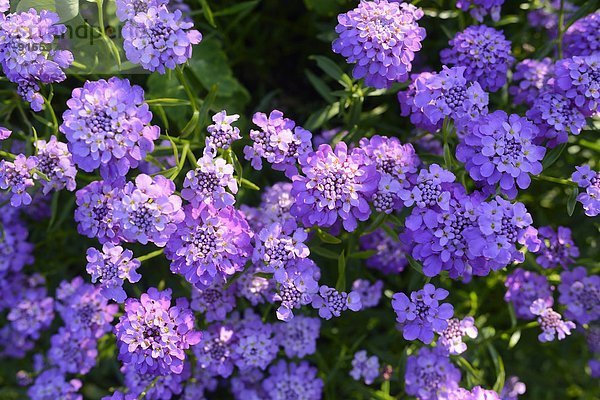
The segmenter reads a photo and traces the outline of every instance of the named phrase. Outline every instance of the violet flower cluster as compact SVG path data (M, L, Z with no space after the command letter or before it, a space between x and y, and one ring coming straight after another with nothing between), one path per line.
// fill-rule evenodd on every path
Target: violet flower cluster
M463 11L469 11L471 16L479 22L483 22L483 20L486 15L490 15L491 19L496 22L500 20L500 16L501 8L505 0L456 0L456 7Z
M565 227L559 226L556 232L550 226L545 226L538 229L538 236L541 240L541 244L540 248L537 252L538 256L535 261L544 268L555 268L561 266L565 268L569 267L574 263L574 259L579 256L579 250L571 238L571 230Z
M552 289L546 277L531 271L527 271L521 268L517 268L507 276L505 283L507 290L504 298L506 302L511 302L514 308L517 317L523 319L534 319L534 314L529 310L532 303L539 299L543 300L548 307L553 306L553 300Z
M517 104L523 104L531 106L543 91L547 90L548 80L552 77L554 69L554 64L550 58L545 58L541 60L529 59L524 59L516 65L512 78L513 84L509 88L509 93L513 96L513 101Z
M565 316L570 319L574 320L581 325L588 324L600 319L600 275L588 275L586 268L579 266L570 271L565 271L561 273L561 282L558 287L559 293L559 303L565 305L566 309Z
M577 166L575 171L570 178L578 185L580 189L585 189L585 191L578 194L577 199L582 205L586 215L592 217L596 216L600 214L600 172L595 171L588 165L581 166Z
M365 384L368 385L372 384L376 378L380 376L380 364L377 356L368 356L366 350L360 350L354 354L352 362L352 370L350 371L350 375L353 379L358 381L362 378Z

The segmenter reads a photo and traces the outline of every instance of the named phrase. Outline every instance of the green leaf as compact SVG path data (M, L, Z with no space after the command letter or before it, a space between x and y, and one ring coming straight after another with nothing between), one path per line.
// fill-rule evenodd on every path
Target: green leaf
M27 11L32 8L36 9L38 11L44 10L56 12L60 18L60 22L69 21L79 14L79 0L21 0L16 7L16 12L20 12Z
M186 106L190 105L190 104L189 100L180 99L174 98L158 98L156 99L150 99L146 100L146 103L151 106L173 107L178 106Z
M253 190L259 191L260 189L261 188L252 182L244 178L242 178L241 181L241 186Z
M208 4L207 0L199 0L200 3L202 7L202 11L206 19L209 23L211 26L216 27L216 23L215 22L213 13L211 9Z
M303 126L310 131L320 128L323 124L339 114L340 110L340 105L338 101L321 109L311 114Z
M556 162L560 157L562 153L565 149L567 147L568 143L564 143L559 146L554 148L548 152L546 154L542 162L543 168L546 169L548 168Z
M496 372L497 377L493 389L499 394L502 390L506 377L504 365L502 358L498 353L495 348L492 344L488 342L487 347L493 362Z
M408 261L410 266L414 269L421 274L423 274L423 269L420 263L419 263L411 256L407 254L406 257Z
M599 0L588 0L581 6L577 10L569 19L564 28L564 32L565 31L578 20L584 16L598 9L599 4Z
M339 291L345 291L346 283L346 264L345 253L343 250L338 259L338 279L336 283L336 289Z
M508 343L508 348L511 349L515 347L518 343L521 337L521 330L516 330L511 336Z
M572 216L574 212L576 204L579 191L578 187L573 187L570 192L569 196L567 200L567 212L569 216Z
M338 238L326 232L319 228L316 229L318 236L322 242L329 244L338 244L343 242Z
M328 16L333 16L341 12L341 7L339 3L333 0L304 0L307 9L314 12L319 15Z
M329 103L333 103L336 101L335 97L331 94L331 90L325 82L308 70L305 70L305 73L310 82L318 93Z
M343 77L344 73L340 67L334 62L328 58L323 56L314 55L309 57L310 59L315 60L317 64L326 74L340 83L344 84Z
M330 259L337 260L339 255L336 253L330 250L321 247L315 246L310 248L310 251L322 257Z
M443 153L445 168L451 171L453 163L453 158L450 147L448 143L445 143L443 147Z

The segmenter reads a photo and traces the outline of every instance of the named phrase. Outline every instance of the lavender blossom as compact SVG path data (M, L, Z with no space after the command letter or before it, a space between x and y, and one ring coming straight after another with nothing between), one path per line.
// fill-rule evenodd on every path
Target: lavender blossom
M48 354L48 358L51 365L56 367L63 373L69 373L86 375L96 364L97 350L97 342L96 338L88 337L77 337L72 334L68 328L61 327L56 334L51 337L51 345Z
M421 42L426 36L425 30L416 23L424 15L422 10L407 3L388 2L387 0L376 0L374 1L361 1L355 9L337 16L338 24L335 29L339 37L334 40L332 46L333 51L345 57L347 62L355 65L353 69L353 77L357 79L365 78L366 85L378 88L387 88L394 82L407 81L415 55L421 48Z
M406 391L408 395L416 396L421 400L434 400L447 395L458 388L458 384L461 378L460 370L454 366L446 354L438 349L432 349L424 347L419 350L417 354L409 356L406 364L405 381Z
M558 288L560 295L559 302L566 306L565 316L573 320L582 325L588 324L600 318L600 275L588 275L585 267L577 267L570 271L565 271L561 273L561 282Z
M232 126L231 124L239 119L239 115L235 114L231 115L227 115L225 109L216 114L212 118L213 124L208 126L207 130L209 134L206 138L205 143L207 148L216 150L219 149L225 150L229 149L234 141L241 139L239 128Z
M120 21L125 22L132 19L139 13L147 13L150 7L158 7L162 5L166 5L168 2L168 0L116 0L116 14Z
M368 280L364 279L358 279L353 282L352 287L352 291L357 292L359 295L361 300L362 308L363 309L369 308L377 306L381 298L383 289L383 281L379 280L372 284Z
M410 207L414 205L419 208L424 208L438 206L444 210L448 209L451 195L449 191L445 190L448 186L447 184L454 182L456 177L453 173L442 168L436 164L431 164L429 168L420 170L414 186L408 189L401 190L400 195L406 207Z
M452 316L454 312L453 306L448 303L444 303L440 304L440 301L445 299L449 293L444 289L436 288L431 284L426 284L423 289L411 293L410 298L403 293L395 293L392 299L392 306L397 316L397 320L402 330L404 339L411 341L417 339L427 344L432 343L434 336L434 332L441 334L448 326L448 321Z
M264 324L259 317L249 309L240 323L240 328L237 332L238 338L233 348L235 355L235 365L243 372L247 371L253 368L259 368L263 370L275 359L278 349L277 344L273 336L273 330L271 324Z
M76 192L76 201L77 207L74 214L74 219L78 224L77 228L79 233L90 238L97 238L100 243L112 242L117 244L121 239L121 229L115 217L115 205L120 202L121 190L103 181L94 181Z
M316 352L316 342L320 335L321 321L319 318L314 318L302 316L297 316L286 323L274 324L275 339L278 345L282 347L287 357L292 358L294 357L303 358Z
M279 284L276 294L273 297L273 301L281 303L276 311L277 319L284 321L288 321L294 317L293 310L299 308L304 305L310 304L317 295L319 288L318 281L320 277L320 270L312 260L306 258L297 263L286 272L288 276L287 280Z
M424 87L424 81L432 78L434 74L430 72L421 72L423 73L410 75L412 81L408 86L407 90L398 92L397 96L401 107L401 116L410 117L410 122L416 127L425 131L435 133L442 127L442 121L438 120L436 123L432 123L427 115L425 115L421 107L416 106L414 101L417 87Z
M581 112L574 105L572 100L561 94L555 93L546 93L539 96L532 104L526 115L539 129L538 142L542 139L548 140L546 147L555 147L560 144L567 142L569 134L574 135L579 135L586 123L585 118Z
M575 328L575 324L570 321L563 321L562 316L551 308L547 306L546 302L542 299L536 299L530 307L531 313L538 316L538 321L542 330L538 338L540 342L544 342L553 341L557 336L558 340L563 340L566 336L571 334L571 330Z
M406 254L408 247L405 243L398 241L397 238L393 238L384 230L380 228L360 238L360 246L363 251L374 251L374 254L366 259L366 263L367 267L377 270L387 275L394 274L398 274L403 271L408 264Z
M0 160L0 189L8 189L12 194L10 202L13 207L18 207L22 205L27 205L31 204L32 198L27 189L34 186L33 175L36 164L35 158L27 157L20 153L13 162L4 160Z
M546 269L555 268L561 266L565 268L569 267L579 255L579 250L571 238L571 230L565 227L559 226L556 232L549 226L539 227L538 232L542 245L537 253L536 262Z
M563 38L564 57L581 56L588 56L600 52L600 11L595 12L577 20L565 31Z
M529 308L533 302L541 298L549 308L553 305L552 288L545 276L530 271L526 271L520 268L516 268L512 273L507 276L505 283L507 290L504 300L513 304L516 316L523 319L533 319L534 317Z
M342 292L322 284L317 295L316 293L312 300L312 306L319 311L319 316L324 319L328 320L334 317L340 317L341 313L346 310L359 311L362 309L361 299L359 293L355 291L351 291L350 293Z
M0 282L6 277L13 277L27 265L32 264L34 260L33 255L34 245L28 241L29 232L27 227L18 215L11 215L8 209L12 210L12 207L5 206L0 209L0 255ZM7 291L0 290L5 296Z
M288 182L281 182L265 188L261 196L261 203L257 209L252 209L242 204L242 210L246 216L250 225L254 231L258 232L265 227L273 223L280 223L287 229L295 228L297 225L295 217L291 215L290 211L295 201L294 197L291 193L292 188L292 184Z
M491 16L492 20L496 22L500 20L500 13L504 0L456 0L456 7L464 12L469 11L471 16L479 22L483 22L484 17L487 15Z
M198 161L198 167L194 170L188 171L185 177L181 194L182 198L190 202L194 208L198 208L203 204L211 204L217 208L222 208L227 206L231 206L236 202L233 194L237 193L238 187L237 182L233 176L234 169L232 165L227 164L225 160L219 157L213 158L211 153L206 153Z
M525 394L526 390L526 385L522 382L520 382L518 376L509 376L505 382L500 396L502 400L518 400L519 395Z
M564 94L567 98L572 99L576 106L586 117L594 115L598 110L598 105L600 102L600 53L596 53L591 55L583 57L575 56L557 62L555 68L555 88L560 92Z
M237 340L236 332L230 326L217 324L215 325L210 325L207 330L202 332L203 337L200 343L192 347L192 349L196 357L199 367L205 370L208 374L227 378L233 373L235 356L233 347Z
M0 141L8 139L11 136L12 132L12 131L4 127L0 126Z
M380 366L378 356L372 356L368 357L366 350L360 350L354 354L352 362L352 370L350 371L350 375L353 379L359 381L362 377L365 384L369 385L373 383L375 379L379 377L380 373Z
M586 215L592 217L600 214L600 173L592 170L589 165L585 165L581 166L577 166L575 171L572 175L571 179L579 185L579 187L585 189L585 192L579 194L577 199L583 206Z
M220 321L224 321L229 313L236 307L235 290L235 285L227 287L220 285L214 285L203 289L196 288L192 289L191 309L198 312L203 313L207 322Z
M463 341L463 337L467 336L472 339L476 338L478 334L478 331L475 325L473 317L468 316L460 320L457 318L452 318L448 320L448 326L440 335L438 343L441 347L447 350L449 354L456 355L461 354L467 350L467 346Z
M70 191L74 191L76 187L75 176L77 171L73 163L72 156L68 149L66 144L59 142L53 134L48 142L44 140L39 140L34 143L37 150L37 154L35 158L36 165L33 177L39 181L42 185L44 195L53 190L59 191L65 188ZM39 176L38 172L44 175Z
M531 106L545 88L546 90L549 84L548 81L553 74L554 68L553 61L549 58L545 58L541 60L527 59L520 62L516 65L514 73L512 77L513 85L509 87L509 94L515 97L513 100L516 104L523 104Z
M298 363L287 363L283 360L281 360L269 368L269 375L263 380L262 387L266 395L265 400L287 400L291 399L318 400L322 398L323 385L323 381L317 377L317 369L311 366L305 361Z
M28 395L31 400L45 400L50 399L73 400L82 400L84 397L76 392L81 388L82 384L80 380L74 379L67 381L64 374L57 369L53 368L42 372L36 378L34 383L27 392Z

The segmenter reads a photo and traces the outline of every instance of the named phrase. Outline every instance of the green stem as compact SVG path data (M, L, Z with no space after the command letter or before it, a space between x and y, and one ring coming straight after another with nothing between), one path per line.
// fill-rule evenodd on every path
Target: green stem
M564 0L560 0L560 4L558 20L558 30L557 41L558 59L562 59L563 57L563 46L564 24Z
M164 251L164 249L160 249L155 251L139 257L137 257L137 260L141 262L140 263L156 257L161 255Z
M103 6L104 0L96 0L96 3L98 11L98 22L100 26L100 33L105 44L110 52L116 60L119 67L121 66L121 62L119 52L115 45L112 41L106 34L104 23L104 17Z
M550 182L551 182L573 187L579 187L576 183L566 179L559 178L542 175L532 175L532 179Z
M12 159L16 159L16 156L13 154L8 152L2 151L0 149L0 156Z
M179 81L184 88L185 91L190 101L192 108L194 111L198 110L197 101L184 75L183 68L179 66L176 69L176 74Z
M46 105L48 113L49 113L52 121L52 129L54 134L58 134L58 122L57 117L53 108L51 104L51 100L47 99L44 95L43 100L44 98L44 104Z
M148 384L144 390L137 398L137 400L141 400L144 399L147 394L147 392L155 386L160 376L156 377Z

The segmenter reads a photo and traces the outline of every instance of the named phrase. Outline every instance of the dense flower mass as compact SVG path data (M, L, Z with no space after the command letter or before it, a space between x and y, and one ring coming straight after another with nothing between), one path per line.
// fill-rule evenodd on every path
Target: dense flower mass
M167 243L166 254L171 261L171 270L182 275L191 283L202 290L214 284L223 283L236 272L242 271L247 260L252 253L251 239L253 234L243 215L238 211L229 206L222 209L217 209L211 206L204 206L199 209L185 208L185 218L176 225Z
M188 171L185 177L181 194L182 198L190 202L196 209L202 204L212 204L215 208L220 208L233 205L235 201L234 194L237 193L238 187L237 182L233 176L233 166L227 164L225 160L219 157L214 158L210 153L206 153L203 157L198 160L198 167L194 170Z
M157 71L162 74L168 69L174 69L179 65L184 64L192 56L192 46L199 43L202 39L201 33L193 28L193 22L185 21L180 10L171 11L164 5L157 5L148 8L145 12L139 12L126 22L122 32L124 41L123 46L128 60L135 64L139 64L145 69L151 71Z
M381 88L389 87L393 82L407 81L415 55L421 48L421 42L425 37L425 30L416 23L424 15L422 10L407 3L390 2L386 0L376 0L374 1L361 1L357 8L346 13L338 15L338 24L335 29L339 36L333 43L332 47L334 52L343 55L348 63L355 64L353 71L354 78L358 79L365 78L366 85Z
M526 115L539 129L538 137L538 141L547 140L546 146L553 147L567 142L569 135L579 135L586 123L584 115L576 108L571 100L562 94L556 93L544 93L535 99Z
M581 188L586 190L578 194L577 199L583 206L586 215L592 217L597 216L600 212L600 172L597 172L591 169L590 165L585 165L581 166L577 166L576 169L571 178Z
M559 340L563 340L566 336L571 334L571 330L575 329L575 324L570 321L563 321L562 316L547 305L545 301L541 299L536 299L530 307L531 313L538 316L537 320L542 330L538 337L541 342L553 341L556 337Z
M512 303L517 317L524 319L533 319L534 316L530 310L531 303L541 298L549 308L553 303L552 289L546 277L531 271L527 271L517 267L506 279L505 284L507 290L504 297L505 301Z
M401 116L410 116L410 122L417 128L430 132L435 132L442 128L442 121L438 120L436 123L432 123L428 116L424 114L421 107L416 106L414 99L416 94L416 87L424 87L423 81L430 79L434 74L430 72L423 72L421 73L411 75L411 82L406 90L398 92L398 99L401 109Z
M366 350L362 350L355 353L353 357L352 364L352 370L350 371L350 375L354 380L358 380L363 379L365 384L370 385L380 374L379 367L380 369L379 360L376 356L368 356Z
M478 82L468 82L464 75L466 70L466 66L458 66L450 68L444 66L441 71L415 81L416 89L414 97L414 104L429 120L431 124L437 124L449 116L460 129L480 116L487 114L487 107L489 100L488 94L483 90Z
M235 285L225 287L222 285L216 284L204 289L193 288L191 298L191 306L192 310L202 313L207 322L218 321L222 321L226 319L228 313L232 311L236 305L236 300L234 294L236 293L236 289Z
M321 318L328 320L334 317L340 317L342 312L349 309L352 311L360 311L362 307L361 298L358 292L352 290L350 293L342 292L327 286L323 285L319 288L319 292L315 294L312 300L312 304L313 308L317 309Z
M539 131L537 127L530 121L515 114L509 116L503 111L497 111L484 117L473 125L457 148L456 154L457 159L465 163L465 167L473 180L483 185L484 190L490 193L495 192L496 185L512 199L517 195L517 188L524 189L529 187L531 180L530 174L536 175L542 172L541 161L545 154L545 148L533 143Z
M285 353L288 357L299 357L301 358L316 352L316 342L320 333L321 319L302 316L297 316L284 324L279 324L275 325L275 337L278 343L283 349Z
M36 164L35 159L25 157L22 153L15 158L14 162L4 160L0 160L0 189L7 189L12 193L10 201L11 205L15 207L31 204L32 198L27 190L34 186L33 175Z
M405 243L398 241L396 237L392 237L388 232L380 228L370 233L360 237L360 243L361 249L374 252L371 256L367 258L366 263L367 267L377 270L385 274L397 274L403 271L408 264L406 253L409 247Z
M457 8L464 11L469 11L471 16L477 20L481 23L486 15L490 15L493 21L499 21L500 19L501 6L502 6L505 0L457 0L456 3Z
M135 270L141 266L140 260L132 259L134 253L130 250L125 250L120 246L116 246L111 243L105 243L100 251L92 247L87 250L87 259L88 263L85 270L90 274L93 283L98 282L101 289L102 295L119 303L124 302L127 296L122 286L125 280L134 283L140 281L141 275Z
M570 271L565 271L561 273L561 282L558 288L560 295L559 302L566 306L566 311L565 316L583 325L600 319L600 275L588 275L585 267L577 267Z
M178 299L175 305L171 305L171 290L159 291L155 288L150 288L147 293L142 294L140 299L129 298L125 304L125 314L120 317L115 329L119 350L119 359L127 365L131 365L139 373L154 376L182 373L184 368L185 350L199 342L201 337L200 332L194 330L194 317L185 299Z
M426 284L423 289L411 293L410 298L403 293L395 293L392 299L392 306L397 316L397 320L403 333L403 337L407 340L414 340L418 339L427 344L432 343L434 336L434 332L440 334L448 327L448 321L452 316L454 311L452 305L448 303L440 303L450 294L444 289L436 288L431 284Z
M153 116L144 100L144 90L137 85L133 85L127 80L114 77L108 80L87 81L83 87L73 90L72 98L66 102L69 109L63 114L63 122L59 129L66 136L73 159L79 168L87 172L91 172L99 168L104 180L112 182L124 176L131 168L135 168L154 147L154 142L159 136L159 126L149 125Z
M463 341L463 337L467 336L472 339L476 339L478 332L473 317L468 316L462 319L454 318L449 319L447 328L441 333L438 343L443 348L447 350L450 354L457 355L467 351L467 346Z
M460 370L453 365L448 356L438 349L432 349L424 347L419 350L417 354L408 357L405 376L406 392L411 395L416 397L421 400L431 400L442 398L458 388L458 384L461 378Z
M507 78L507 72L515 60L511 53L511 45L502 32L483 25L469 27L463 31L458 33L454 38L449 41L450 48L441 51L441 62L450 66L465 66L464 77L469 81L478 82L483 90L490 92L495 92L505 85Z
M95 181L76 192L76 203L77 207L74 214L74 219L78 224L77 228L79 233L90 238L96 238L102 243L120 241L120 229L115 216L115 206L116 202L120 201L120 190L103 181Z
M77 392L82 386L81 380L75 379L67 381L63 373L56 368L52 368L44 371L36 378L34 383L29 389L27 393L29 397L33 400L62 399L67 400L82 400L83 396Z
M538 234L541 241L541 246L537 253L540 255L535 260L544 268L553 268L561 266L565 268L569 267L579 255L579 250L571 238L571 230L565 227L559 226L556 232L550 226L546 226L538 228Z
M33 111L41 111L44 99L40 93L40 84L46 84L65 81L66 76L63 70L69 67L73 61L73 55L69 50L56 50L55 38L65 33L67 29L65 25L59 24L59 16L54 12L44 10L39 12L32 8L27 11L7 14L0 13L0 65L7 78L18 85L17 91L23 99L29 102Z
M586 56L600 52L600 10L588 15L574 22L566 31L563 37L563 45L565 57L580 56Z
M568 98L573 100L576 106L586 117L597 113L600 102L600 53L596 53L591 55L583 57L575 56L557 62L555 68L555 88L562 93Z
M205 143L207 148L216 150L217 149L221 149L225 150L229 149L232 143L237 140L241 139L239 128L230 125L239 119L239 114L227 115L225 111L221 111L212 117L213 124L208 126L207 130L209 134L206 139Z
M512 77L513 85L508 88L509 92L514 98L515 104L522 104L531 105L546 88L549 85L548 80L552 77L554 67L553 62L550 58L545 58L541 60L529 59L524 59L516 65L515 70Z
M75 190L76 184L75 179L76 171L71 154L68 149L66 144L60 142L52 135L49 141L39 140L35 142L37 153L35 157L35 170L41 174L34 173L33 177L37 179L42 185L44 194L48 194L52 189L57 191L65 188L70 191Z
M368 201L377 189L380 176L373 161L368 157L362 149L356 148L350 151L344 142L339 142L333 150L327 143L319 146L318 150L302 157L300 161L303 175L297 175L293 177L292 195L296 198L291 210L292 215L298 218L307 227L316 225L328 228L341 218L344 229L351 232L355 230L359 221L366 221L371 213Z
M261 130L251 130L249 135L252 142L252 146L245 146L244 153L246 160L250 160L253 168L260 170L262 169L262 159L264 158L274 169L285 172L288 179L297 174L296 160L303 157L312 150L311 140L312 136L311 132L295 124L293 120L284 117L282 112L274 109L269 115L259 112L255 113L252 119L253 123L258 126Z
M286 400L291 399L314 400L318 400L322 398L323 382L317 375L317 369L311 366L305 361L298 364L294 363L290 363L280 360L278 363L269 368L269 376L261 383L266 395L265 399L272 400Z

